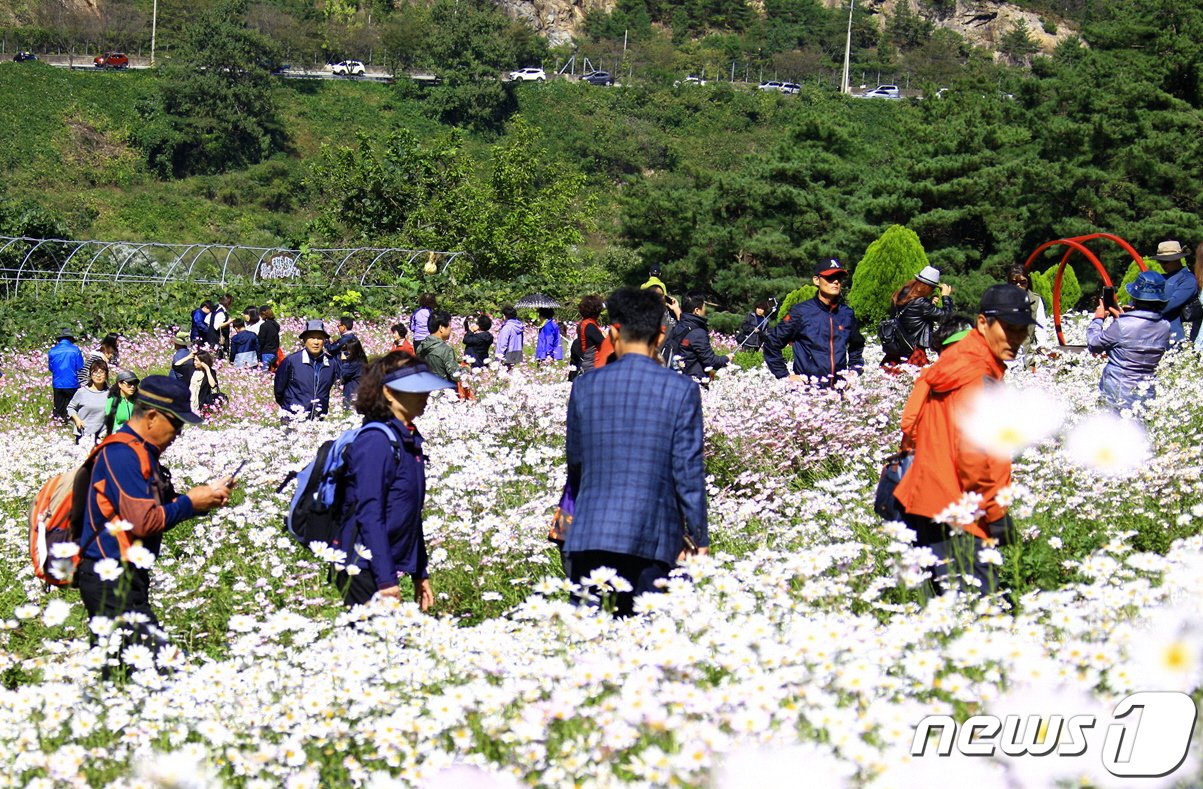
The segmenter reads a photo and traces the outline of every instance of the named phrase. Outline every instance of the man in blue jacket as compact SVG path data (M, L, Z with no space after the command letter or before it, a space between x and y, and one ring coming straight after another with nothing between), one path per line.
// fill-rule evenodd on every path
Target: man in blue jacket
M1165 303L1161 310L1161 317L1169 321L1171 332L1171 343L1175 343L1186 338L1181 317L1183 308L1190 300L1198 297L1199 285L1190 269L1183 267L1182 262L1190 253L1180 242L1171 239L1160 243L1152 259L1159 261L1163 264L1165 280Z
M706 314L705 294L697 290L685 294L680 318L673 330L669 346L672 352L670 367L684 374L703 386L709 386L712 371L725 367L729 362L729 357L715 354L711 345Z
M832 386L844 370L859 372L863 369L863 348L865 343L852 310L842 303L842 295L849 281L849 274L837 258L821 261L816 267L812 281L819 291L814 298L795 305L779 324L765 334L762 349L766 365L777 379L788 377L792 382L808 379L821 386ZM788 374L781 351L788 342L793 344L793 372Z
M123 427L99 446L92 461L80 539L80 561L74 575L89 618L135 615L124 624L123 647L136 642L156 654L167 643L150 604L150 568L160 551L163 533L189 519L227 503L234 481L232 477L196 486L184 494L177 494L160 463L160 456L178 436L184 425L202 421L190 408L190 392L185 384L165 376L153 375L141 379L132 416Z
M84 365L83 352L75 345L72 332L67 328L58 333L56 344L48 352L48 366L52 376L53 402L53 417L64 422L69 418L65 410L79 387L78 376Z
M340 380L341 372L338 360L327 355L324 349L329 337L321 320L309 320L300 336L304 348L284 358L276 371L274 382L275 400L281 408L291 413L305 412L310 419L323 418L329 410L330 391L335 380Z
M635 595L657 591L656 581L667 576L690 544L704 553L709 547L703 445L703 425L700 392L692 381L660 366L656 357L662 334L663 301L655 292L622 287L607 299L616 360L575 381L568 404L567 437L568 488L575 499L575 514L563 544L569 578L579 585L602 568L611 568L626 584L615 596L615 614L631 615Z

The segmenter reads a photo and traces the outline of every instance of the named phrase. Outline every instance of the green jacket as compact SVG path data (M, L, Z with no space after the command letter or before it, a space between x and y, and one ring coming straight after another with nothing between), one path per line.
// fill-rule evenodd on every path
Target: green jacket
M134 401L119 396L115 397L110 396L106 403L105 412L106 424L109 428L107 433L114 433L122 427L130 418L134 409Z
M453 382L458 382L460 375L460 369L456 353L448 343L432 335L422 340L415 350L419 359L426 363L432 373Z

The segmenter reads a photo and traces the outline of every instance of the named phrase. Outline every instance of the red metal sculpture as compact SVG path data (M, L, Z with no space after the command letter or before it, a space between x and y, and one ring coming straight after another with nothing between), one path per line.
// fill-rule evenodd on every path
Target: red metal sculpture
M1113 286L1110 276L1095 254L1085 246L1085 242L1101 238L1114 242L1130 255L1142 272L1147 269L1144 259L1125 239L1110 233L1094 233L1076 237L1059 239L1044 243L1031 253L1024 265L1025 269L1029 269L1039 256L1046 250L1055 246L1065 246L1069 247L1061 258L1055 277L1053 288L1053 317L1055 330L1059 344L1065 345L1061 320L1062 316L1060 302L1063 274L1069 260L1076 253L1080 253L1090 261L1102 278L1105 287Z

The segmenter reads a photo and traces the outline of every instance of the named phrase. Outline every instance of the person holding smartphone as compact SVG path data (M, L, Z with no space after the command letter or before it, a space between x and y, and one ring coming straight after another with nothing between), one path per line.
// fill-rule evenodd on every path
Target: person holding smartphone
M1171 342L1172 324L1162 316L1167 300L1165 276L1153 271L1144 271L1125 288L1132 299L1131 310L1123 311L1115 306L1107 307L1101 298L1087 330L1087 346L1089 351L1096 354L1107 353L1108 359L1099 383L1100 392L1108 406L1119 413L1153 397L1156 368ZM1113 321L1106 326L1108 316Z

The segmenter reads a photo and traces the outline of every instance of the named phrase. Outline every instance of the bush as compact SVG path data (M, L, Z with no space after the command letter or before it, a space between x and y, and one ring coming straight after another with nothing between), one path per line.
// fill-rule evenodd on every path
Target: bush
M1044 301L1051 320L1053 308L1053 290L1058 265L1052 265L1042 273L1034 270L1030 272L1032 288ZM1082 290L1075 272L1071 266L1066 266L1062 282L1060 305L1063 313L1076 309L1082 295Z
M778 314L778 320L784 319L792 307L800 303L815 297L817 293L817 287L812 284L806 284L789 293L781 304Z
M745 316L739 313L723 312L716 311L708 315L709 328L714 332L730 335L734 335L739 329Z
M892 225L878 239L871 243L853 273L852 284L847 301L863 325L874 325L888 315L893 294L903 285L928 265L928 258L916 233L900 225Z

